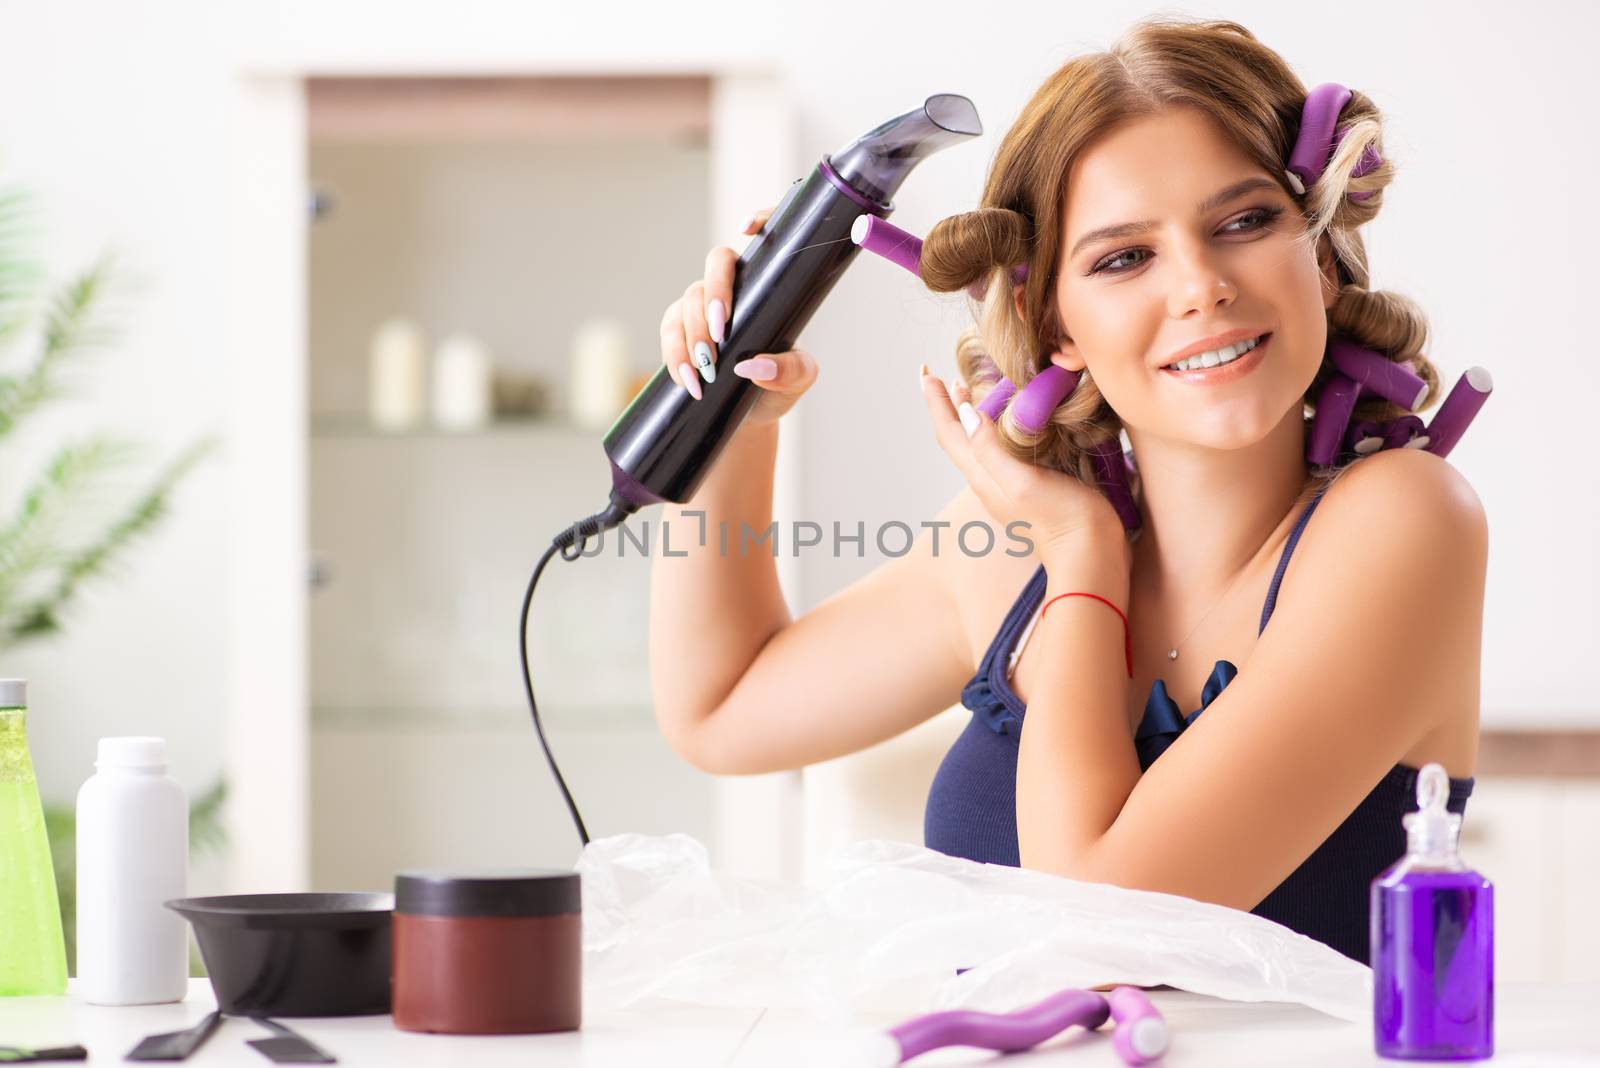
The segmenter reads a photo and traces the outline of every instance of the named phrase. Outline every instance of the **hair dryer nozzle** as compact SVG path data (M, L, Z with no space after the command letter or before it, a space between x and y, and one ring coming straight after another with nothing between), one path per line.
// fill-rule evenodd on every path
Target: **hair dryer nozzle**
M853 188L883 204L888 204L906 176L922 159L956 142L982 134L983 129L974 105L967 97L956 94L936 94L927 98L922 106L886 122L858 138L827 160L834 171Z

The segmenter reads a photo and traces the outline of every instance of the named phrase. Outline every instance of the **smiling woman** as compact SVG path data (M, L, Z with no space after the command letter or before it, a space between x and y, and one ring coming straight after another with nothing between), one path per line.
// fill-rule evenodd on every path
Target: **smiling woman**
M1334 372L1333 338L1408 367L1422 383L1412 410L1379 398L1357 404L1357 419L1385 420L1430 405L1438 389L1422 315L1405 297L1371 292L1359 227L1376 215L1394 171L1379 153L1379 113L1364 95L1328 86L1309 96L1283 60L1236 23L1154 18L1137 25L1110 52L1073 59L1045 82L1002 141L978 210L941 221L924 242L919 273L936 292L987 286L956 354L963 382L923 386L940 444L967 478L976 512L1028 527L1039 547L1032 578L1015 599L961 697L974 716L941 765L927 800L925 842L954 855L1188 896L1256 911L1364 961L1368 958L1368 884L1404 850L1401 816L1413 808L1419 767L1437 761L1450 773L1449 807L1461 813L1473 785L1487 524L1471 487L1439 457L1412 450L1311 465L1306 442L1320 389ZM992 390L1026 387L1053 365L1074 376L1046 420L983 402ZM1137 521L1122 520L1100 493L1095 462L1121 464L1123 432L1131 443ZM1327 159L1305 182L1295 168L1315 113L1330 98L1340 124ZM975 602L992 572L957 581L957 598ZM1423 604L1436 624L1421 641L1405 619Z

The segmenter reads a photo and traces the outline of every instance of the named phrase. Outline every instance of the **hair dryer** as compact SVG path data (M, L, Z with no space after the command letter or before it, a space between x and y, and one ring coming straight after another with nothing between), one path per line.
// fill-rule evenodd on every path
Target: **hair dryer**
M825 155L807 177L796 180L736 264L731 318L717 359L725 368L756 354L791 350L799 334L860 248L850 237L853 224L864 215L885 219L893 210L892 197L918 162L946 146L983 133L976 109L968 97L936 93L917 108L877 126L832 156ZM603 442L611 466L613 486L607 508L571 526L559 539L564 558L575 559L589 536L614 527L647 503L688 502L755 402L757 385L735 374L722 374L704 386L703 400L693 400L662 366L614 423Z

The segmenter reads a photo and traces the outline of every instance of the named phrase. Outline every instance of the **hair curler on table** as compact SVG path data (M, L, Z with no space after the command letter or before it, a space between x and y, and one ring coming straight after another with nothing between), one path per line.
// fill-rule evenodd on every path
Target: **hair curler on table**
M1075 1025L1093 1031L1110 1018L1116 1022L1112 1037L1115 1052L1130 1066L1144 1065L1166 1053L1169 1033L1164 1020L1140 988L1120 985L1104 996L1094 991L1071 989L1061 991L1033 1005L1005 1014L965 1010L944 1011L916 1017L887 1030L866 1036L861 1051L861 1063L890 1068L932 1050L952 1046L967 1046L1009 1052L1031 1048Z

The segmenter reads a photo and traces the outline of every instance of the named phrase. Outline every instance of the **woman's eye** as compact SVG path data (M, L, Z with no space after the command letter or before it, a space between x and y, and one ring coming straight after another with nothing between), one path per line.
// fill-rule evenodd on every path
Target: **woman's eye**
M1130 269L1133 265L1114 269L1111 265L1125 256L1129 256L1137 252L1144 251L1139 249L1130 249L1112 255L1101 261L1093 267L1090 273L1121 273Z
M1224 231L1235 233L1250 232L1266 228L1281 215L1282 210L1276 207L1255 209L1234 220L1224 227ZM1103 273L1115 274L1125 273L1139 264L1136 263L1121 267L1111 267L1123 257L1145 252L1143 249L1128 249L1113 254L1101 260L1091 269L1090 274ZM1239 229L1231 229L1238 224L1249 224Z

